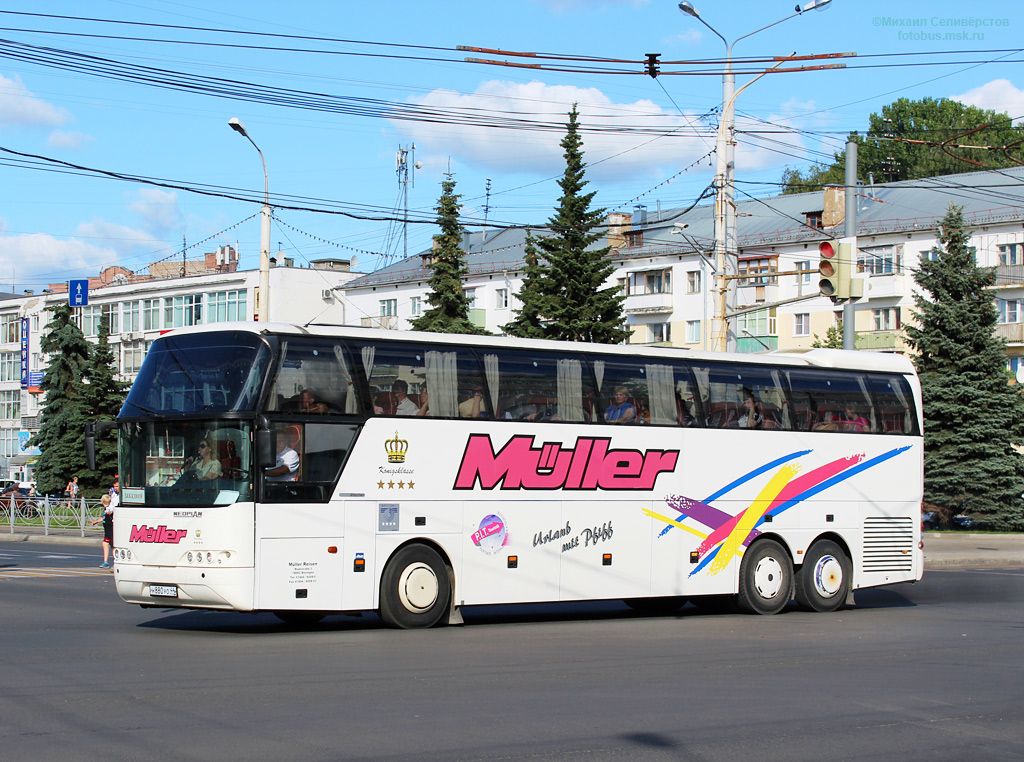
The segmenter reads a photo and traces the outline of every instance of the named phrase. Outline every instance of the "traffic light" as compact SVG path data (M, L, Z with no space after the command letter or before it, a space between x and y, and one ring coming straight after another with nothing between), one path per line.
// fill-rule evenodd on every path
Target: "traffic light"
M819 242L819 291L822 296L829 297L833 300L850 298L851 266L850 257L851 248L849 244L843 244L834 240Z
M658 58L662 54L658 53L646 53L647 59L646 66L648 75L656 79L660 72Z

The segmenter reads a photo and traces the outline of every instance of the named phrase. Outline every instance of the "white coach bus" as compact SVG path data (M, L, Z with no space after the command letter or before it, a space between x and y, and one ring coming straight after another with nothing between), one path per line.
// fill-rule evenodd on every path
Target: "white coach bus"
M124 601L148 606L273 612L287 621L315 620L328 613L374 611L390 626L413 628L460 621L460 606L621 598L639 609L674 610L688 599L700 604L729 601L749 613L777 614L793 599L805 610L830 611L853 601L854 589L921 579L922 447L919 384L909 360L899 355L821 350L729 355L646 347L597 345L360 329L240 323L176 330L153 343L118 419L121 492L114 534L116 589Z

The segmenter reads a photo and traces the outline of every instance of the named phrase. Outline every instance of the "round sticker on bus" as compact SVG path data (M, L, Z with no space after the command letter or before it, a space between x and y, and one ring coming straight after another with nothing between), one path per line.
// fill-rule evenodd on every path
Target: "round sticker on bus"
M474 544L487 554L495 554L505 545L510 542L504 518L498 514L492 514L482 518L477 531L473 533L472 538Z

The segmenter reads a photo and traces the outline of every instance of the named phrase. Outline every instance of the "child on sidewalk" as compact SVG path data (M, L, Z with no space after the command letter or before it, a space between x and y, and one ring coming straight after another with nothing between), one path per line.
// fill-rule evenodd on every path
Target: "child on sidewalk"
M113 536L113 516L114 508L110 494L106 494L101 497L101 502L104 508L104 515L92 521L90 525L95 525L102 521L104 529L103 550L103 561L100 565L100 568L111 568L110 558L112 550Z

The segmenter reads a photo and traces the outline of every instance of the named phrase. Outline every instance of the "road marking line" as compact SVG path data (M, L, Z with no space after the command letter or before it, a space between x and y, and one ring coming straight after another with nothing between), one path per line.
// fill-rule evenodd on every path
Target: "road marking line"
M112 573L108 570L64 568L41 568L26 567L14 569L6 569L0 570L0 578L35 578L58 577L77 577L108 576Z

